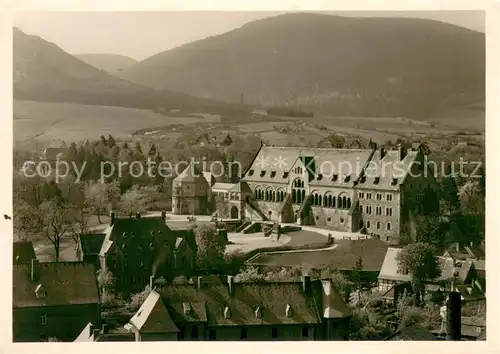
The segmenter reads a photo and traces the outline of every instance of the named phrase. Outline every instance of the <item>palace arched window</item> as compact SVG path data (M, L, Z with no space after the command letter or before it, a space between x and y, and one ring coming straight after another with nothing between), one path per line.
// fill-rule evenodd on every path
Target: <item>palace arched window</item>
M304 181L299 178L298 178L296 179L295 179L292 185L292 202L298 204L302 203L302 202L305 198L305 196ZM295 193L295 197L294 199L294 195Z

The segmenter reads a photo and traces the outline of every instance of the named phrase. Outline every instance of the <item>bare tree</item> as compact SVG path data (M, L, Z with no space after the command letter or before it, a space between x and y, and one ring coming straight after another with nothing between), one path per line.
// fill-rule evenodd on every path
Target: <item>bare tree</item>
M18 207L14 217L16 228L24 232L29 235L39 235L49 240L53 245L55 252L55 260L59 261L61 241L66 237L70 238L75 219L75 212L72 206L60 198L54 198L44 202L38 207L31 206L26 203Z

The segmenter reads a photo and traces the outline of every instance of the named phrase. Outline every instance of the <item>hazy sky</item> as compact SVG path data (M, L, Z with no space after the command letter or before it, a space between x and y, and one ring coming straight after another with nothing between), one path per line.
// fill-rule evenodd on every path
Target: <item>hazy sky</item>
M88 53L107 53L120 54L141 60L159 52L176 47L185 43L226 32L253 20L279 15L284 12L50 12L24 12L15 14L14 24L26 33L37 35L56 44L71 54ZM485 16L483 11L439 11L371 12L328 12L336 15L368 17L413 17L433 19L458 25L483 32L485 28Z

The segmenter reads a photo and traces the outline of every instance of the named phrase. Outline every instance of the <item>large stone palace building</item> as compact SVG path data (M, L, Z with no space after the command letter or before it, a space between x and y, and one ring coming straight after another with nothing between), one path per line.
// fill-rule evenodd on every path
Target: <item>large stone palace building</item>
M426 165L426 151L421 144L414 144L409 148L398 147L390 149L378 148L374 143L367 149L305 148L262 146L239 183L228 189L227 194L231 217L254 220L268 220L283 223L295 223L303 225L312 225L333 230L364 233L378 237L387 242L396 243L407 224L410 214L417 215L424 213L424 205L428 202L437 202L436 197L431 201L428 196L437 193L437 187L433 172Z
M391 243L397 243L400 235L408 223L410 216L424 213L429 202L436 203L437 199L429 200L428 195L436 195L438 187L434 178L434 173L427 167L426 150L421 144L412 144L410 148L397 147L389 149L378 147L372 142L367 149L315 148L261 146L239 183L208 183L201 173L198 177L199 183L194 182L195 178L186 173L193 182L185 194L185 203L191 197L195 197L196 185L203 196L196 204L184 207L187 213L200 210L199 205L208 202L206 194L224 196L229 207L225 215L217 215L226 218L248 220L258 220L309 225L340 231L366 233ZM174 193L173 204L184 205ZM179 180L188 178L183 174ZM174 212L180 210L174 207Z

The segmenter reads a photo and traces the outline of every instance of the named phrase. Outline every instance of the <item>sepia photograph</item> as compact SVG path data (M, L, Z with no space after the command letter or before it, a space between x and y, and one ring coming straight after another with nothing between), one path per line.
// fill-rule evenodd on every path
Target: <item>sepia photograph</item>
M3 215L12 228L12 325L12 342L317 341L486 341L486 260L485 237L486 164L485 145L486 60L485 11L176 11L39 11L16 11L12 21L13 138L12 213Z

